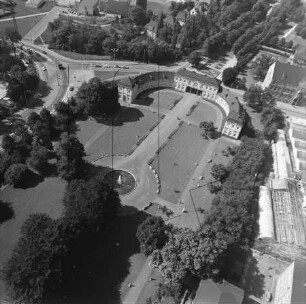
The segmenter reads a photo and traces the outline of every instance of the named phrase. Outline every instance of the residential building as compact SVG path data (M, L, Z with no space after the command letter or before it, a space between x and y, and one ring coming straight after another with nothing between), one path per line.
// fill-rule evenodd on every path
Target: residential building
M79 5L78 7L78 11L81 15L85 15L92 16L98 14L98 0L82 0Z
M209 3L204 1L195 1L194 4L195 2L194 8L190 11L190 15L205 14L206 14L209 8Z
M155 40L157 38L158 28L158 22L154 20L151 20L146 26L145 24L145 28L148 36Z
M294 63L295 63L301 66L306 66L306 45L299 45L297 48L297 49L294 56Z
M37 9L37 8L41 7L46 0L28 0L27 2L26 0L25 6L28 7Z
M298 304L305 303L306 299L306 261L301 259L297 259L286 268L277 279L276 285L273 297L274 298L273 302L279 304Z
M147 9L147 0L136 0L136 5L141 7L142 9L146 11Z
M294 117L290 122L290 126L288 131L288 135L290 142L290 146L292 150L292 159L295 173L298 173L303 181L306 182L306 117L303 119Z
M228 136L232 138L238 139L243 127L245 118L245 111L238 101L236 97L235 97L228 91L218 93L214 101L225 111L227 118L224 123L222 131L222 135Z
M205 280L201 280L195 298L192 303L193 304L241 304L243 300L244 296L244 291L237 287L224 280L222 283L217 283L210 279Z
M177 14L176 19L179 22L180 26L184 26L189 15L187 11L183 10L185 11L181 11Z
M224 115L224 126L221 133L229 137L237 139L239 136L244 123L244 111L235 97L229 92L224 93L220 92L218 93L220 86L220 82L214 78L208 76L184 69L180 69L176 73L163 71L159 72L151 72L140 75L133 78L129 77L120 80L118 85L119 99L122 102L132 103L137 97L140 94L146 90L154 88L173 88L182 92L189 92L201 96L203 99L216 104L221 110Z
M117 16L121 18L130 16L129 15L130 3L130 1L126 0L120 1L112 0L109 0L105 1L100 1L100 11L102 11L106 13L107 14Z
M298 96L299 92L306 90L306 68L277 61L271 65L267 73L264 81L262 85L262 89L269 88L272 94L277 102L282 102L292 104Z
M175 23L175 18L172 17L172 16L168 16L163 20L163 24L168 27L173 28Z

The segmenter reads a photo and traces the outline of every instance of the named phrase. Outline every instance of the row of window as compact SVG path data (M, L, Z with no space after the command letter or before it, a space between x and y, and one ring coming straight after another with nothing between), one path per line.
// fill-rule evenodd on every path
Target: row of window
M186 85L191 86L197 89L201 89L212 90L218 91L217 90L215 87L207 86L204 84L202 84L198 82L193 82L189 80L183 78L175 77L175 82L184 83Z
M236 138L238 137L239 133L230 129L225 127L223 130L223 134Z

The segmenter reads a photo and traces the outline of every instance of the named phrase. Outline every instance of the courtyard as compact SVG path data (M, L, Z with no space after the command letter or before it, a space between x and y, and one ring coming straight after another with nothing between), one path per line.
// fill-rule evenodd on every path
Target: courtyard
M113 130L111 126L92 120L79 123L79 131L76 133L80 140L85 146L89 161L92 161L104 155L112 155L112 134L113 136L113 153L116 155L129 154L138 142L142 140L158 122L158 114L148 110L135 108L136 107L124 107L115 119Z
M197 163L200 161L202 154L208 146L209 141L204 139L201 135L201 131L198 126L190 125L183 123L178 130L169 141L152 163L152 167L157 171L161 182L161 189L160 196L164 199L173 203L177 203L182 193L182 191L186 186L194 171Z

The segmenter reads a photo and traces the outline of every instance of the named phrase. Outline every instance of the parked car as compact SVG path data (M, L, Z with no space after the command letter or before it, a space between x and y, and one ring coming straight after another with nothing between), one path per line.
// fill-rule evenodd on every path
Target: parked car
M102 65L98 64L96 64L95 67L102 67Z
M69 89L69 91L73 91L74 89L75 88L71 86Z
M45 71L46 71L46 69L43 65L42 70Z

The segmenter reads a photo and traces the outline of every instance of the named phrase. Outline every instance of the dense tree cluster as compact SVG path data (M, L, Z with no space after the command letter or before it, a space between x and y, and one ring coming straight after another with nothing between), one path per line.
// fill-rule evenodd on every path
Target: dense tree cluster
M205 122L201 122L199 126L201 130L201 134L205 139L212 138L214 134L216 128L215 127L213 122L209 122L203 121Z
M261 87L257 86L252 86L245 92L244 97L244 99L250 107L257 111L257 112L261 112L265 107L271 107L275 105L275 100L271 93L268 89L262 90Z
M230 167L226 167L220 164L213 166L212 171L214 178L222 181L222 187L215 198L206 223L196 231L185 229L173 228L168 235L168 240L162 248L154 250L152 254L152 261L155 266L158 266L166 282L171 284L181 282L190 276L194 276L202 278L218 278L221 269L223 265L228 248L234 244L246 244L253 238L252 234L257 212L257 204L258 186L261 181L258 177L266 157L270 153L269 146L265 143L263 138L253 138L243 137L241 145L235 151ZM153 231L149 232L154 235Z
M256 180L257 175L262 167L266 158L270 152L269 147L265 142L263 138L252 138L244 137L237 153L234 155L229 175L223 184L222 189L214 201L209 216L208 223L214 231L222 232L226 237L228 244L243 242L247 242L252 238L253 227L257 212L257 198L258 190Z
M170 45L163 41L155 41L145 36L139 34L144 29L141 27L134 27L133 24L127 23L123 28L123 33L121 39L114 30L109 33L98 27L93 27L82 24L75 24L69 21L62 19L58 19L49 25L52 34L52 38L49 45L52 48L60 50L75 51L79 53L103 55L114 55L114 50L116 50L116 58L135 60L147 62L165 62L174 61L176 57L176 52Z
M277 129L283 129L285 126L285 119L283 114L281 110L274 107L268 107L264 108L261 114L261 122L264 126L264 133L265 137L269 140L272 140L276 138L277 133Z
M225 85L229 86L233 84L234 83L236 79L238 74L236 69L231 67L225 69L224 70L222 74L222 80Z
M296 26L295 31L297 35L302 37L302 38L306 39L306 18L304 21L297 25L297 28Z
M59 293L65 282L69 281L69 276L76 260L82 259L87 247L84 242L89 239L99 231L103 232L107 238L106 229L115 218L120 203L118 195L101 181L101 177L87 181L81 180L73 181L67 186L64 199L64 214L60 219L55 220L44 214L32 214L24 223L21 229L21 235L14 249L11 257L6 264L3 271L4 275L4 279L11 299L20 302L32 304L37 304L41 302L47 294Z
M264 80L264 79L269 68L275 60L272 57L264 54L259 57L256 58L252 64L252 73L260 80Z
M161 217L156 217L153 216L149 217L138 226L136 236L140 244L141 251L147 256L152 254L155 249L161 249L165 244L168 240L168 234L171 230L171 226L166 225L164 221Z
M31 95L31 93L36 87L39 81L39 78L35 69L31 64L27 69L24 65L18 64L11 67L7 74L8 85L7 88L7 96L18 106L23 106L27 104L27 101Z
M76 105L78 108L78 112L87 115L95 115L98 113L103 114L107 116L114 114L119 110L120 106L118 99L118 87L112 83L104 83L98 78L96 77L89 80L89 82L84 82L79 89L76 96Z
M160 285L153 295L146 300L145 304L180 304L183 291L183 289L182 284L162 284L164 285Z

